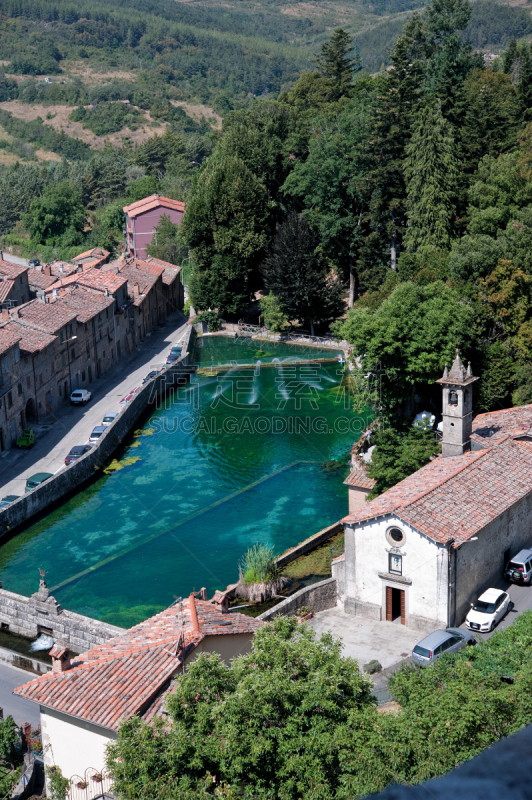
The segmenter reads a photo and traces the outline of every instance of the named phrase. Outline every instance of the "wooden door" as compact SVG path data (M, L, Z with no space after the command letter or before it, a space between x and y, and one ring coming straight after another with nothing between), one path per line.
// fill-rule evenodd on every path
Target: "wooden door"
M386 586L386 621L392 621L392 591L393 593L392 587Z
M405 590L399 590L400 592L400 606L401 620L401 624L404 625L406 624L406 611L405 594Z

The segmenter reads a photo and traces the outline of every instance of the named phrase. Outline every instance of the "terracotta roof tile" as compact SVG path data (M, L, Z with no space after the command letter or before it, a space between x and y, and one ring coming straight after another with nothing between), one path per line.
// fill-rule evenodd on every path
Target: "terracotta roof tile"
M45 289L50 286L58 280L55 276L45 274L41 269L37 268L28 271L28 277L29 287L36 287L40 289Z
M15 286L15 281L11 279L7 279L0 282L0 303L8 299L9 295Z
M28 267L20 265L0 259L0 275L6 276L14 279L22 275L28 271Z
M82 286L78 286L65 292L65 294L57 299L52 301L53 305L60 304L69 309L76 312L79 323L86 323L100 313L109 308L114 307L115 302L113 296L107 296L102 293L95 293Z
M392 513L434 540L443 543L453 540L456 546L470 538L517 501L532 491L532 449L524 444L506 437L487 449L454 457L436 459L369 503L363 508L345 517L344 522L352 524Z
M76 317L76 313L64 307L54 304L45 303L38 300L33 300L28 303L17 307L10 311L10 318L14 319L31 326L36 327L49 333L56 333L66 324L73 321Z
M473 429L474 438L481 437L484 439L496 440L502 436L509 435L513 436L526 435L527 432L532 429L532 404L531 404L478 415L473 422Z
M17 336L16 332L8 329L6 325L5 327L0 328L0 354L4 354L18 342L20 341L20 336Z
M22 352L33 354L41 351L54 342L58 337L40 330L19 323L15 320L11 320L4 325L2 329L10 332L19 339L19 347Z
M186 658L202 640L209 636L253 633L264 623L238 613L222 614L210 602L195 600L199 629L198 633L194 632L190 606L192 599L183 600L182 608L175 605L129 630L124 634L96 647L75 659L69 669L63 673L47 673L14 690L17 695L100 726L116 731L122 721L138 713L149 719L163 710L165 693L169 688L171 679Z
M373 489L376 483L375 479L370 478L367 474L365 469L361 466L358 466L352 469L348 477L344 480L344 484L364 489Z
M155 194L124 207L123 210L130 218L134 218L139 215L153 209L153 208L162 207L184 212L185 208L185 204L183 202L175 200Z

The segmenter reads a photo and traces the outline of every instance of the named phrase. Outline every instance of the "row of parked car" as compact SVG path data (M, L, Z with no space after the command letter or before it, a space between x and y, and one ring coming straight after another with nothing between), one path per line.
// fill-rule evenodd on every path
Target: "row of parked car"
M456 652L465 647L478 644L474 633L487 633L493 631L496 625L515 607L508 592L493 588L489 588L479 596L477 600L471 604L471 608L466 617L465 623L467 630L456 628L448 628L444 630L438 630L428 635L415 646L412 652L413 662L422 667L428 666L445 653ZM511 582L520 585L530 585L532 581L532 549L523 549L513 558L509 561L504 570L504 577Z

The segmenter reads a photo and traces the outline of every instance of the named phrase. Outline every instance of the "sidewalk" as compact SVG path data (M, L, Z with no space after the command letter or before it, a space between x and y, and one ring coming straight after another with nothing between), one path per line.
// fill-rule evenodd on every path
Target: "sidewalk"
M50 416L37 425L32 426L36 433L37 440L33 448L27 451L12 449L3 453L0 459L0 498L13 494L19 496L24 493L26 478L37 472L56 473L65 466L64 459L73 446L86 443L93 428L100 423L107 412L120 411L120 400L132 389L140 385L148 372L165 364L167 354L171 345L180 339L186 328L186 319L181 312L176 312L169 317L163 325L146 338L131 355L119 362L117 366L88 386L93 398L86 407L78 407L65 404L59 408L57 417Z
M317 613L308 623L319 634L330 631L336 638L340 638L343 644L342 653L343 657L351 657L357 660L360 668L372 660L377 659L385 669L410 657L413 648L426 634L421 631L408 628L403 625L390 622L374 620L363 616L347 614L338 608L332 608Z

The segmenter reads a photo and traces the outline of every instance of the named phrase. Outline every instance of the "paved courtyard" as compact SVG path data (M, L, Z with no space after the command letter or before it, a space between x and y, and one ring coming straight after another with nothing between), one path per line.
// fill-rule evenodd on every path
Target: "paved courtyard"
M426 635L423 631L414 630L400 624L383 621L376 621L363 616L348 614L337 608L332 608L318 613L307 623L319 633L331 632L335 637L341 638L343 645L342 655L354 658L358 661L360 668L365 664L374 659L378 660L385 669L409 657L415 644Z

